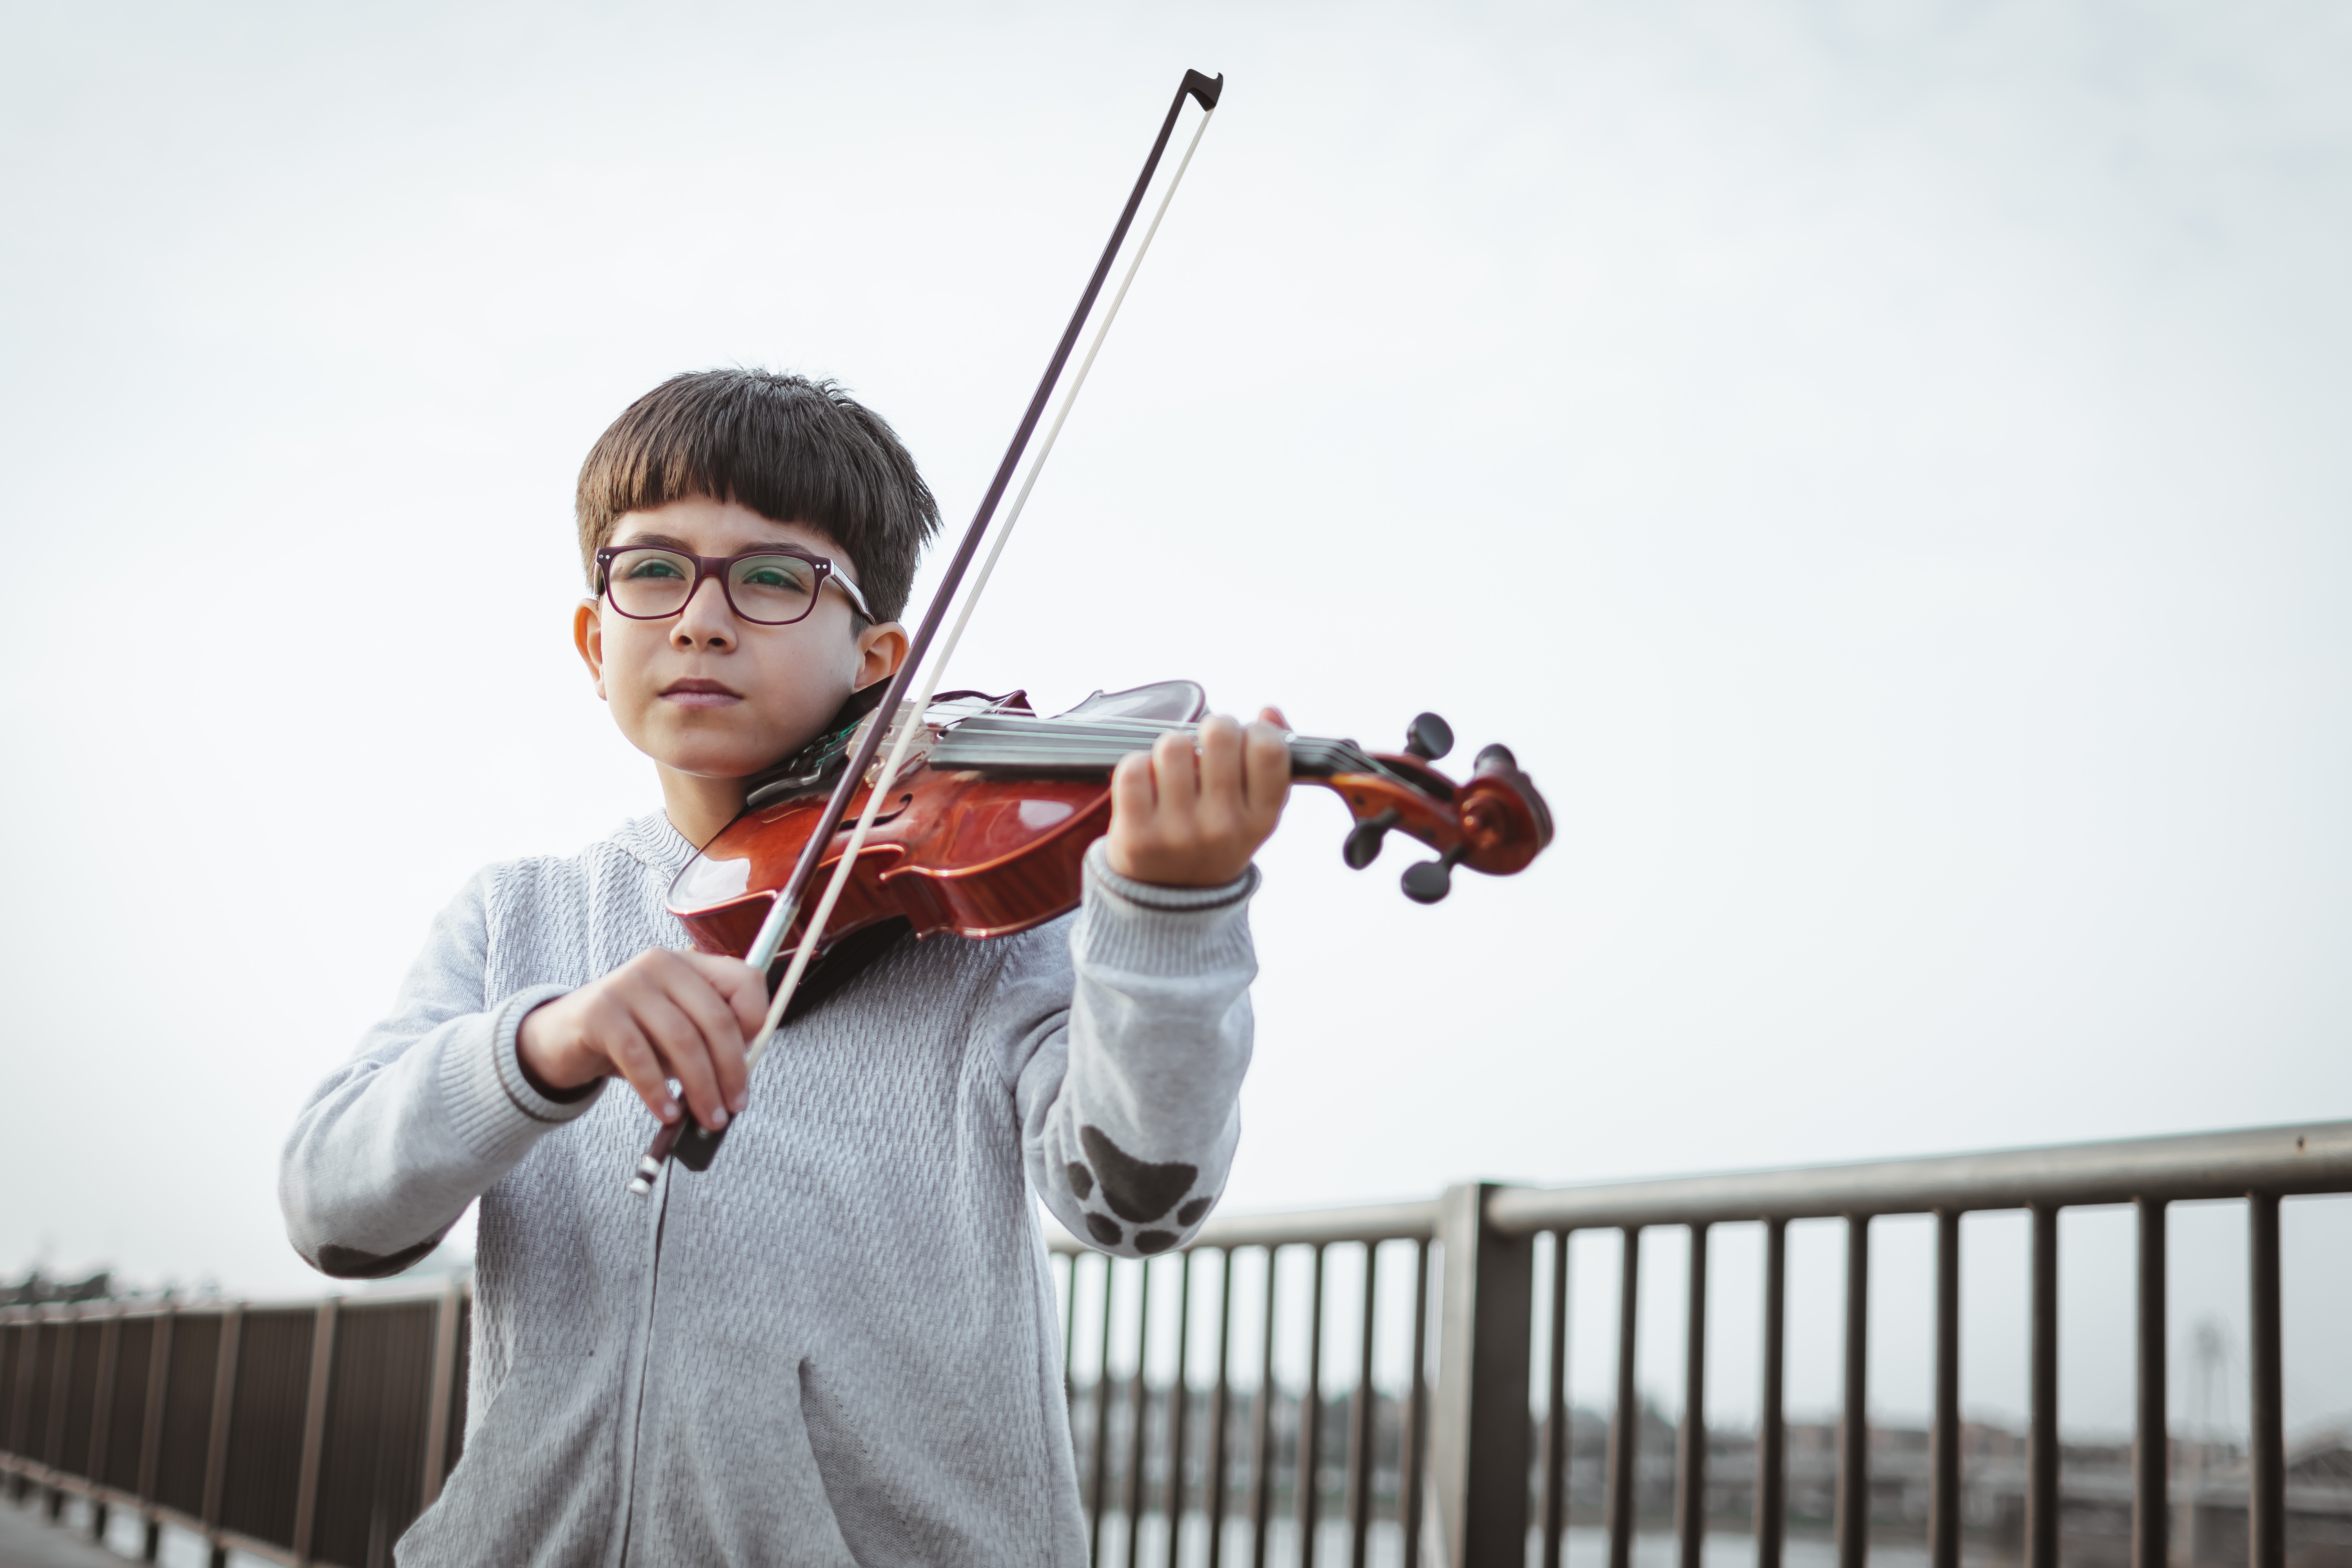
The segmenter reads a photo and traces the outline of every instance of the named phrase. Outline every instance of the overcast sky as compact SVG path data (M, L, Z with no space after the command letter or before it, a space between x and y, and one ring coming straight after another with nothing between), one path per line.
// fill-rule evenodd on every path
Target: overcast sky
M1229 94L950 681L1028 690L1048 710L1101 688L1190 676L1232 710L1279 700L1300 729L1392 746L1421 708L1514 749L1549 794L1559 838L1534 869L1418 909L1395 891L1405 852L1350 874L1336 804L1303 794L1265 858L1257 1047L1230 1209L1420 1195L1472 1176L1554 1183L2352 1115L2351 444L2352 16L2326 5L1776 4L1448 7L543 5L12 5L0 37L0 437L13 587L0 626L8 834L0 1261L315 1290L278 1228L276 1153L301 1098L386 1005L433 912L487 859L572 849L658 804L650 768L612 730L571 652L572 479L586 447L627 401L674 371L740 363L836 375L897 424L959 527L974 504L1183 68L1225 72ZM2068 1223L2068 1419L2126 1424L2128 1227L2095 1213ZM2290 1215L2290 1417L2352 1413L2352 1350L2321 1329L2352 1286L2352 1224L2333 1202ZM1968 1368L1972 1411L2023 1407L2021 1230L1983 1220ZM1925 1248L1895 1225L1881 1248L1883 1400L1924 1411ZM2242 1221L2225 1211L2180 1219L2175 1326L2243 1311ZM1832 1402L1835 1246L1801 1255L1796 1397ZM1596 1255L1578 1352L1580 1386L1606 1398L1607 1267ZM1751 1344L1736 1234L1724 1236L1725 1354ZM1652 1301L1672 1324L1674 1240L1661 1239Z

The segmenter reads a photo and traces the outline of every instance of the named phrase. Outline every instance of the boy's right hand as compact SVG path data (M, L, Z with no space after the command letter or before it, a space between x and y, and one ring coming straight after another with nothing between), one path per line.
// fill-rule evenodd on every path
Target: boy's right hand
M664 1124L676 1121L680 1109L667 1086L675 1079L700 1127L716 1131L748 1103L747 1042L762 1024L769 996L761 974L740 960L688 951L649 950L604 977L530 1010L517 1033L517 1053L531 1079L558 1090L574 1089L604 1076L624 1077Z

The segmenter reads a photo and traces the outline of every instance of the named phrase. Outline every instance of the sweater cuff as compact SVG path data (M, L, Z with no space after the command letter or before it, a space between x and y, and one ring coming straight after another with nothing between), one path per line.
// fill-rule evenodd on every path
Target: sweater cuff
M439 1076L457 1136L467 1147L486 1157L518 1153L539 1135L585 1112L599 1098L597 1091L566 1101L552 1100L533 1089L522 1071L517 1054L517 1037L522 1018L535 1007L569 993L569 986L541 984L512 994L488 1012L486 1031L464 1030L454 1034L445 1046Z
M1109 868L1106 842L1097 838L1085 857L1084 913L1075 938L1078 957L1120 969L1155 975L1186 975L1231 962L1254 963L1246 922L1246 904L1260 885L1260 873L1254 864L1231 883L1205 889L1163 887L1127 878Z

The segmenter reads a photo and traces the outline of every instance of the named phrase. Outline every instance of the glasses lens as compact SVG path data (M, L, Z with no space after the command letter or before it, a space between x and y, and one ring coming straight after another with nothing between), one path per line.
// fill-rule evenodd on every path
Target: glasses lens
M730 595L737 613L748 620L766 624L786 624L805 617L813 606L819 582L819 572L812 563L790 554L751 556L735 563L729 574Z
M690 559L665 550L645 548L622 551L614 556L608 574L608 594L614 605L625 616L647 619L675 614L685 606L696 579L696 568Z

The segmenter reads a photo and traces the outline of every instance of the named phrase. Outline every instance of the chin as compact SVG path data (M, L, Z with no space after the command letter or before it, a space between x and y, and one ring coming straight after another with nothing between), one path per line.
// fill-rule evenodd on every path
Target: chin
M735 752L717 753L699 749L687 748L656 753L656 760L676 772L696 777L716 780L745 779L771 765L786 753L781 752L772 755L763 752L755 756Z
M740 737L673 733L650 737L639 743L639 749L666 767L687 775L714 779L742 778L755 773L788 754L787 751Z

